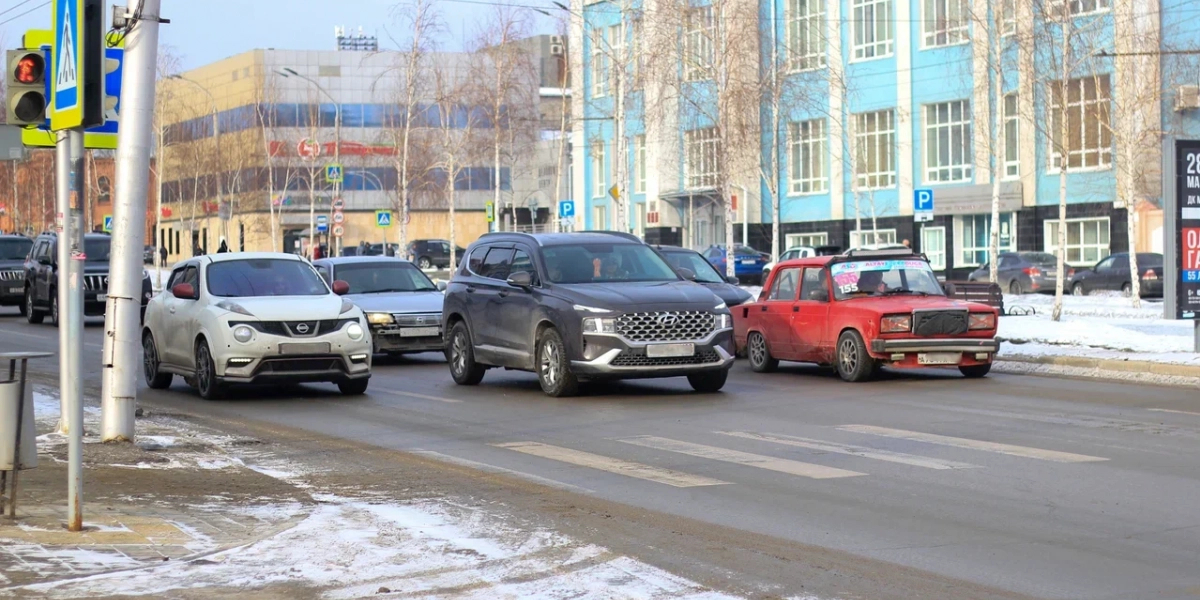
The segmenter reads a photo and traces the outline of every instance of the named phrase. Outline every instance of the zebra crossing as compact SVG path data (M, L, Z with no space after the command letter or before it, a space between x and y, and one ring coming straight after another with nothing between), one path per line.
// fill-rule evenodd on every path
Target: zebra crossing
M608 441L654 450L668 455L681 455L816 480L851 478L869 475L872 470L867 461L860 471L652 435L612 437ZM490 444L495 447L545 459L680 488L728 485L732 482L591 452L532 441L520 441ZM850 443L830 441L771 432L736 431L713 431L713 435L779 446L812 450L814 457L830 454L941 471L985 468L980 465ZM1022 459L1064 464L1108 461L1102 457L981 440L868 425L851 424L834 427L838 431L857 435L867 439L891 439L915 442L918 447L951 447L986 454L997 454Z

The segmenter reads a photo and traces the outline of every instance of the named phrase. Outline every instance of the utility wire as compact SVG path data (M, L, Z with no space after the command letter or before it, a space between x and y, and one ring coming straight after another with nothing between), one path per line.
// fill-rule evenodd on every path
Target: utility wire
M0 21L0 25L4 25L36 11L49 5L52 3L48 0L47 1L28 10L24 12L18 14L3 21Z
M34 0L24 0L19 2L13 6L7 9L0 11L0 16L12 11Z

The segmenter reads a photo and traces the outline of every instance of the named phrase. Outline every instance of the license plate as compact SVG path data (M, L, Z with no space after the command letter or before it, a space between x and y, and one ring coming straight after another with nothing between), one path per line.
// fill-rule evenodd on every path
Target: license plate
M107 298L107 294L97 294L96 299L97 302L106 302Z
M695 353L695 347L694 343L680 343L676 344L660 344L650 345L646 347L646 356L652 358L675 357L682 357L693 356Z
M431 337L439 335L440 331L440 327L413 327L411 328L404 328L400 329L400 337Z
M19 286L13 286L15 287L11 287L6 290L8 293L15 294L19 294L23 292L23 288Z
M741 264L746 265L751 265L755 264L755 260L753 259L743 259L742 261L741 259Z
M330 344L327 342L316 342L312 343L283 343L279 344L279 354L284 355L313 354L326 354L330 353Z
M919 363L925 365L955 365L959 363L963 354L956 352L932 352L930 353L918 353L918 359Z

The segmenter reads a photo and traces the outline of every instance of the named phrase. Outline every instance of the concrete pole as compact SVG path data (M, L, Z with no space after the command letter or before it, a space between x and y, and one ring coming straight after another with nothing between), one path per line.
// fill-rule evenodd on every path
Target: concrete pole
M160 0L141 0L140 18L127 36L123 70L121 122L118 140L109 295L106 313L103 359L102 441L132 441L134 437L134 417L138 378L141 370L140 309L142 261L152 135L160 6Z
M60 235L60 246L67 246L62 242L69 239L69 261L60 264L59 281L61 290L64 268L67 276L67 303L60 305L60 317L65 306L65 322L57 323L59 330L67 332L68 345L64 347L66 372L70 384L61 391L68 398L71 426L69 432L68 465L68 531L78 532L83 530L83 494L82 465L83 435L83 371L82 366L84 318L83 309L83 268L86 258L83 240L83 211L86 206L87 184L83 129L74 129L67 132L70 153L71 189L74 200L69 217L63 225L70 230Z
M70 250L71 228L68 218L71 211L71 170L70 147L67 131L58 131L56 141L56 155L55 159L56 189L55 230L57 234L56 258L55 262L58 266L56 293L57 306L61 308L68 305L67 267L70 261ZM76 428L72 418L73 414L67 391L72 385L68 362L68 349L71 343L67 327L58 326L60 357L60 418L58 426L59 433L68 434Z

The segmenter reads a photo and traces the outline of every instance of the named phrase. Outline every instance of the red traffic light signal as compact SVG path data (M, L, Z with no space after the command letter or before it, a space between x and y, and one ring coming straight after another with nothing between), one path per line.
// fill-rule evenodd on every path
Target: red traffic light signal
M13 76L18 83L29 85L41 83L45 73L45 61L40 53L30 53L22 56L16 61Z
M7 53L6 96L7 121L9 125L24 126L41 124L46 118L47 99L46 94L46 56L38 49L11 50Z

